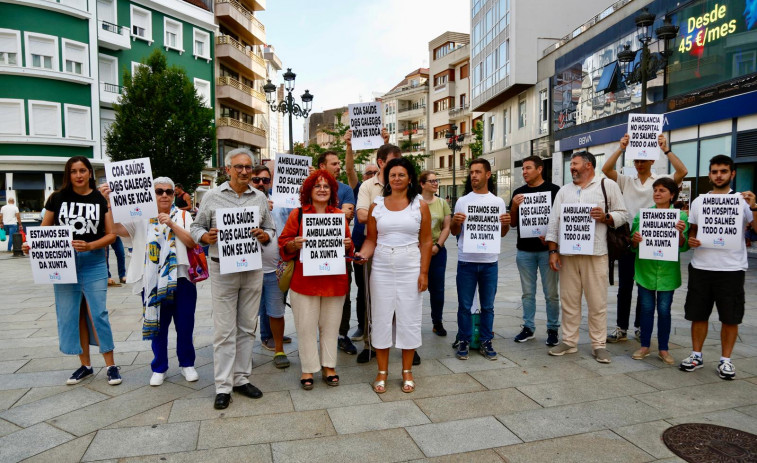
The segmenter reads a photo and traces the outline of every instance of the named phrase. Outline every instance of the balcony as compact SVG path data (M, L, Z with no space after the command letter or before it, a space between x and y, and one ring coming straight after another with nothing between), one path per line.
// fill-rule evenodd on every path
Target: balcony
M257 79L264 79L266 76L266 68L263 58L254 53L252 50L230 36L223 35L216 37L216 58L224 60L229 60L246 69L250 70L255 74Z
M445 93L449 95L454 96L455 90L455 81L449 81L444 83L443 83L434 87L434 95L433 99L439 98L439 93Z
M122 93L122 87L116 84L109 83L105 82L99 82L99 96L100 102L103 106L112 108L113 104L118 104Z
M216 97L219 101L230 101L242 106L246 109L258 113L267 113L268 108L265 95L262 92L258 91L234 78L226 76L217 77Z
M427 112L427 108L424 104L423 106L412 106L408 108L399 109L397 113L397 120L409 120L421 118L425 118Z
M254 16L255 15L237 0L216 0L216 15L220 20L233 23L233 29L239 33L245 40L256 45L266 44L265 26Z
M425 127L420 127L411 131L407 130L401 131L397 133L397 139L402 140L409 139L412 134L412 139L417 140L425 140L426 132Z
M471 115L470 108L469 104L466 103L465 105L449 109L448 114L450 119L460 119Z
M118 25L102 20L98 20L98 46L112 50L118 50L131 49L130 31L128 27Z
M217 138L220 140L233 140L237 142L261 148L267 147L266 138L266 131L247 123L228 117L220 117L217 121Z

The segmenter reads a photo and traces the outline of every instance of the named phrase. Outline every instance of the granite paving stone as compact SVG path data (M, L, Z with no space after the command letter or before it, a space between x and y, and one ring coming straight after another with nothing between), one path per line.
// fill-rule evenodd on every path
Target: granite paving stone
M118 458L134 456L187 451L194 450L196 445L199 428L199 423L195 422L175 423L98 431L94 439L87 450L81 461L92 461L110 458Z
M654 388L641 382L632 379L624 375L614 375L595 378L567 381L556 383L544 383L536 385L527 385L518 387L517 389L536 402L545 407L561 405L624 396L637 393L654 392Z
M440 422L512 413L525 410L540 408L538 404L514 388L476 392L440 397L431 397L414 401L432 422Z
M18 389L0 390L0 410L4 410L9 408L12 406L22 397L30 390L26 388Z
M63 444L45 451L22 461L25 463L77 462L81 460L95 436L94 432L81 437L73 439Z
M202 450L145 456L124 458L118 459L119 463L153 463L157 462L161 463L165 462L172 463L210 463L221 462L226 463L237 462L272 463L271 449L269 444L254 445Z
M4 390L45 386L56 386L65 385L66 381L71 375L72 371L68 370L53 371L30 373L0 374L0 390Z
M11 360L7 361L0 361L0 374L14 373L23 367L29 360Z
M467 463L471 462L480 463L504 463L502 457L495 451L491 449L477 451L460 453L435 457L412 460L407 463Z
M329 416L337 433L344 434L386 429L430 423L429 419L416 404L409 400L402 401L332 408L328 410Z
M407 427L407 431L426 456L431 457L479 450L521 443L520 439L493 417L482 417L462 420ZM485 428L486 432L482 432Z
M205 398L180 399L173 402L169 422L193 421L208 420L219 418L227 418L285 413L295 411L292 402L287 392L267 392L259 399L251 400L233 393L233 403L226 410L217 410L213 408L213 399ZM211 396L215 397L214 389Z
M372 387L366 383L347 385L341 385L338 387L331 387L322 382L318 381L316 376L316 381L317 387L310 391L306 391L302 389L298 389L290 391L291 398L295 411L313 410L318 409L350 406L377 403L381 402L377 394L373 392Z
M662 440L662 433L672 425L666 421L658 420L627 426L619 427L612 429L613 432L622 437L642 450L656 458L670 458L676 456L667 447Z
M506 374L502 372L494 370L471 372L470 375L479 382L489 389L501 389L532 384L549 383L559 383L573 379L585 379L598 377L599 375L572 362L568 361L548 366L532 366L509 369Z
M110 397L83 387L79 387L60 394L54 395L38 401L12 408L4 412L0 413L0 417L23 427L28 427L38 423L55 417L107 399Z
M175 401L151 409L105 427L102 429L113 429L118 428L164 424L168 422L172 407L177 402Z
M597 432L508 446L495 449L508 463L539 463L547 461L558 461L562 463L603 463L607 462L628 463L646 462L654 460L651 456L611 431L600 431Z
M40 423L28 428L23 429L0 438L0 463L19 461L60 445L74 438L72 435L54 427L46 423Z
M658 390L666 390L692 386L697 386L708 383L713 383L723 381L716 375L705 375L693 374L681 371L677 366L667 368L663 367L656 370L649 370L627 373L626 375L636 380L649 385Z
M659 392L635 395L634 398L659 410L662 418L669 418L737 407L757 403L757 385L743 380L735 380L682 388ZM701 369L688 374L716 374Z
M0 419L0 437L13 433L22 429L22 428L6 420Z
M414 377L416 385L416 390L412 394L412 399L449 395L486 390L483 386L466 373L455 374L426 377ZM401 387L401 381L397 379L393 381L387 381L386 392L380 395L382 401L406 400L410 398L407 393L402 392Z
M685 423L706 423L733 428L752 433L757 435L757 417L755 417L737 410L729 409L678 417L666 419L666 421L673 425Z

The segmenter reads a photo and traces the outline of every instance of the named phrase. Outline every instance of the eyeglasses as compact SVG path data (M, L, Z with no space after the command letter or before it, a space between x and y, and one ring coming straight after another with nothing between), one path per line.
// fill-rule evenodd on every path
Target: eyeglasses
M266 184L264 185L270 184L271 180L269 177L251 177L251 181L254 183L261 183Z
M317 190L319 189L322 190L330 190L330 186L329 185L325 185L319 184L321 185L314 185L314 187L313 188Z
M425 182L423 183L438 184L439 182L439 180L437 179L433 179L435 180L428 180Z
M174 194L174 190L172 189L168 189L156 188L155 191L157 197L159 197L165 194L168 196L173 196Z
M235 172L241 173L244 171L251 172L253 168L253 166L251 165L233 165L235 166L231 166L237 171Z
M369 177L377 174L379 172L377 171L365 171L363 175L365 177Z

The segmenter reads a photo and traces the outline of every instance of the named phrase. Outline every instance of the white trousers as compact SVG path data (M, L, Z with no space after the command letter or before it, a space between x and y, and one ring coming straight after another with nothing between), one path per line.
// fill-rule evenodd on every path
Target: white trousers
M401 247L393 247L377 245L372 261L370 280L372 331L371 337L373 348L384 349L394 346L400 349L415 349L421 346L422 294L418 290L418 279L420 272L420 251L417 244ZM393 341L393 321L395 330Z
M299 356L303 373L317 373L322 367L336 368L338 337L345 296L335 296L331 297L304 295L290 289L290 299L298 338ZM318 349L320 337L320 361Z

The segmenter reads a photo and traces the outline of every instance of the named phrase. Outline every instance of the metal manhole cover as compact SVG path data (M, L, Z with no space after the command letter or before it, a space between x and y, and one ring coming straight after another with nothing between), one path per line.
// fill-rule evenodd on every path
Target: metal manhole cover
M668 428L663 433L662 437L666 446L677 455L688 462L695 463L752 463L757 462L757 435L731 428L703 423L687 423Z

